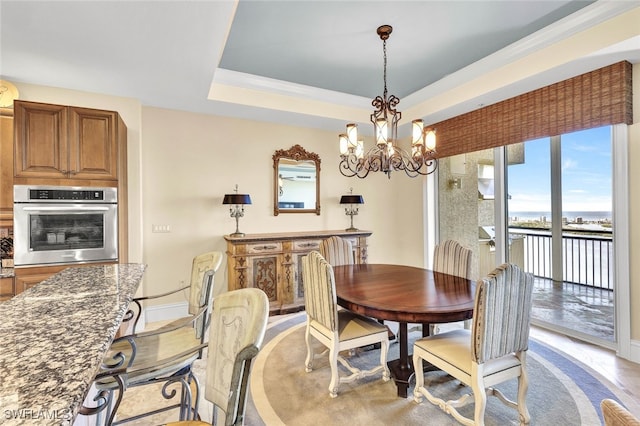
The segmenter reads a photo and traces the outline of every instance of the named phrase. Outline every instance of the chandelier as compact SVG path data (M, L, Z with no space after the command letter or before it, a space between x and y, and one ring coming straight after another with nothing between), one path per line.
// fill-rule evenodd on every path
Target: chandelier
M387 85L387 63L386 42L392 31L392 25L383 25L377 28L377 33L383 42L384 72L384 90L382 96L377 96L372 102L375 111L370 115L370 119L374 126L375 146L365 152L363 140L358 138L357 125L352 123L346 125L346 134L339 134L340 152L341 160L339 164L340 171L344 176L364 178L371 172L384 172L390 179L392 171L403 171L410 177L432 174L437 169L435 129L424 128L423 120L418 119L412 121L412 142L410 154L397 145L397 126L402 114L395 109L401 100L394 95L388 96Z

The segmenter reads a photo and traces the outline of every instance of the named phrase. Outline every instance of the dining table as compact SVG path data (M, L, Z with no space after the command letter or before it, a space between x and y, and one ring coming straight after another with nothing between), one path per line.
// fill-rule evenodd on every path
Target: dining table
M381 264L357 264L333 267L336 288L337 302L342 307L357 313L380 320L394 321L398 323L399 359L388 360L388 365L397 388L397 396L406 398L411 378L414 373L411 357L409 353L408 324L423 324L423 335L428 335L429 324L449 323L471 319L473 315L475 292L475 282L465 278L407 265Z

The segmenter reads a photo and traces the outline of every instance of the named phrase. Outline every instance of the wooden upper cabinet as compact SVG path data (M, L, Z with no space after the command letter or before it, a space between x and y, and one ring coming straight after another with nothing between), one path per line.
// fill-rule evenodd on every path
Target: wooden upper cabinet
M66 177L68 169L67 107L63 106L26 102L15 100L14 105L14 177L32 177L55 178Z
M118 177L118 126L124 126L117 112L75 107L20 101L14 101L15 148L14 175L18 178L58 178L111 180L116 181Z
M69 172L71 176L81 179L117 179L118 150L117 135L117 128L119 116L116 112L73 107L69 107Z

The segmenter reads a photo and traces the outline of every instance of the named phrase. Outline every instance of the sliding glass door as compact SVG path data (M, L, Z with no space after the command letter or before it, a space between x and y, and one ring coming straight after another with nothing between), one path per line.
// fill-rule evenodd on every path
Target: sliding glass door
M552 328L592 340L614 341L613 247L612 232L612 191L611 128L603 127L523 143L525 161L509 163L506 180L508 184L508 225L512 239L516 235L523 240L525 269L536 277L536 286L534 319Z
M474 251L474 269L477 278L483 277L504 260L518 264L536 277L535 301L533 313L534 321L565 333L603 344L615 342L614 313L612 206L612 142L610 126L524 142L506 147L474 152L442 160L439 175L438 199L439 207L439 240L456 239Z

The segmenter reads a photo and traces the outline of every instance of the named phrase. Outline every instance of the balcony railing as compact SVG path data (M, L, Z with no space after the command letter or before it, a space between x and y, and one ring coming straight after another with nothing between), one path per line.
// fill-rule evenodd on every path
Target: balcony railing
M563 281L571 283L609 290L613 290L613 248L611 232L603 231L591 231L572 230L568 232L563 232L562 244L563 274ZM526 271L532 273L538 277L552 279L552 257L551 232L535 228L509 227L510 235L524 235L524 267Z

